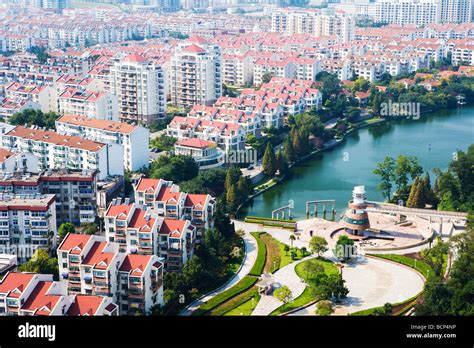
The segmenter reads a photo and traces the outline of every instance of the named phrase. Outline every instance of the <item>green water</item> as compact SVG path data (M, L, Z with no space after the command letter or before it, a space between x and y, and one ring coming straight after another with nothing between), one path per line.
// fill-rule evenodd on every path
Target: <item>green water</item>
M424 116L417 120L399 120L371 126L358 130L347 136L343 143L332 149L315 154L312 158L292 168L291 172L283 182L263 194L256 197L240 211L242 216L249 215L271 217L272 210L287 205L289 200L294 200L295 206L293 218L305 218L305 202L311 200L336 199L337 216L343 212L351 195L352 188L357 185L365 185L368 200L382 201L382 195L376 188L379 178L371 172L385 156L409 155L417 157L425 171L430 171L434 168L445 169L456 150L466 150L469 144L474 143L474 107L471 106ZM433 181L434 175L430 173Z

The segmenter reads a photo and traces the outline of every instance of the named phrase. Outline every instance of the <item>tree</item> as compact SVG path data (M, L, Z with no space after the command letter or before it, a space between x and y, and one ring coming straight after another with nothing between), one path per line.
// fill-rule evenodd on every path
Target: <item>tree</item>
M227 192L226 200L227 198L227 207L229 212L235 212L236 208L237 210L238 202L235 184L232 184Z
M405 200L408 193L408 176L410 175L412 179L421 175L423 171L421 167L417 158L409 156L400 155L397 159L395 168L393 173L393 177L395 182L397 186L397 190L398 196Z
M392 157L386 156L382 162L377 163L377 168L372 172L381 177L381 181L377 188L381 191L384 198L388 200L391 198L392 180L394 177L395 166L395 162Z
M431 248L423 250L421 252L422 259L432 268L436 276L443 276L442 271L443 273L443 266L449 250L449 246L438 236L436 239L436 244Z
M21 272L29 272L47 274L53 274L53 279L58 281L59 277L59 270L57 258L50 258L47 251L43 249L37 249L34 253L31 259L25 263L19 266L18 269Z
M270 142L268 142L266 148L262 161L262 168L264 173L269 176L274 176L277 169L277 164L275 155L273 147Z
M336 243L335 256L345 261L349 260L353 255L354 241L351 239L346 235L341 235L338 239Z
M197 176L199 171L199 167L192 157L188 156L180 155L166 155L160 157L151 164L150 173L151 178L159 178L172 181L178 183L182 181L189 180Z
M245 200L252 192L252 190L251 185L248 178L243 176L240 176L238 180L237 186L237 190L240 196L240 200L241 202Z
M81 225L83 234L92 235L97 233L98 229L98 227L96 223L85 223Z
M302 267L307 279L312 279L318 274L324 273L324 267L320 264L311 260L307 260L309 261L304 262Z
M317 254L318 256L319 257L328 250L328 244L325 238L319 236L316 236L312 237L309 243L309 247L312 252Z
M283 143L283 156L288 163L291 163L295 162L296 158L293 147L293 144L290 138L291 137L287 137Z
M328 276L328 281L327 285L331 292L331 296L334 297L336 302L340 302L340 299L346 298L349 291L345 285L345 281L342 277L341 274L337 273L339 274L332 274Z
M281 151L277 153L276 160L276 164L279 176L283 176L287 173L288 169L288 165Z
M305 257L307 252L307 248L306 247L302 247L301 250L302 256Z
M21 125L26 127L37 126L41 128L50 129L55 129L55 122L59 116L59 115L53 112L44 113L38 109L27 109L20 112L13 114L9 119L9 123L13 125Z
M285 303L287 303L291 301L292 299L292 293L290 289L286 286L282 286L274 291L274 296L281 301Z
M416 177L414 182L411 186L410 193L407 202L406 206L412 208L418 207L419 206L419 202L420 194L419 196L420 190L420 182L418 177Z
M272 78L272 74L269 72L267 72L263 74L261 80L262 78L262 83L264 84L270 82L270 81Z
M327 300L320 300L316 305L316 309L315 314L319 316L330 316L334 311L333 306L331 301Z
M235 165L231 165L227 171L225 181L225 188L228 192L231 186L235 185L236 181L237 183L241 174L240 168Z
M290 242L291 244L291 248L293 248L293 243L295 239L296 241L296 238L294 234L291 234L289 237Z
M58 235L61 240L69 233L75 233L75 228L74 224L70 223L71 222L67 222L61 224L58 229Z
M290 248L289 246L285 244L284 247L285 255L288 255L288 250L289 252Z

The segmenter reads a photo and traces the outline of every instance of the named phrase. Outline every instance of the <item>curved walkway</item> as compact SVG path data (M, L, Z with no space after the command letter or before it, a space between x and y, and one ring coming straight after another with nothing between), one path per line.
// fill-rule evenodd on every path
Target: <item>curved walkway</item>
M378 259L365 257L361 255L344 267L342 275L350 292L347 299L335 309L335 315L344 315L358 311L383 305L388 302L395 303L406 300L416 295L423 289L424 279L415 271L405 266ZM300 262L315 256L311 256L287 265L274 274L276 282L291 288L294 299L304 291L304 284L295 272L294 267ZM283 303L272 296L263 296L251 315L267 315ZM263 230L271 235L282 243L289 244L290 231L281 229L264 227ZM292 314L293 315L314 315L315 304ZM328 259L336 261L331 251L335 242L329 238L329 250L323 256ZM308 248L310 243L304 238L294 241L296 247L304 246ZM259 228L257 224L241 223L245 230L258 230Z
M424 280L418 273L408 267L391 262L378 259L361 256L350 264L346 264L343 270L343 277L350 291L347 298L339 305L335 307L335 315L345 315L362 310L382 306L386 303L396 303L404 301L416 295L423 290ZM292 314L293 315L314 315L315 309L315 304Z
M229 280L225 284L219 288L209 293L194 301L181 311L179 315L184 316L188 316L192 314L195 310L204 303L208 301L212 298L230 288L236 284L248 274L253 266L256 260L258 252L258 248L257 243L255 239L250 233L250 231L245 231L245 234L243 235L244 245L246 253L245 258L238 272ZM239 229L238 224L234 224L236 232Z
M287 286L291 291L293 300L302 294L306 287L306 283L296 274L295 267L298 264L316 256L312 255L291 263L274 273L274 282L276 283L276 287L283 286ZM268 315L284 303L271 295L263 295L251 315L261 315L263 316Z

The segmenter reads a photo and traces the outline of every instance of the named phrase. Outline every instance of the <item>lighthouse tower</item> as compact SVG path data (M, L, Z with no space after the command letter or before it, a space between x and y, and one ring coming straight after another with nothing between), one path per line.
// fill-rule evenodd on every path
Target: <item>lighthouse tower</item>
M365 186L355 186L352 195L352 200L348 204L348 208L345 213L343 220L343 224L347 232L356 235L363 235L363 231L371 227L370 225L367 212L366 211L366 203Z

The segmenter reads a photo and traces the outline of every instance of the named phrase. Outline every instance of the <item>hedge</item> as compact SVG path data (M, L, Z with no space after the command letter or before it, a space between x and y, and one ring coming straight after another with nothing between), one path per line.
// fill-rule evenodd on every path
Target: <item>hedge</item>
M245 222L252 223L263 224L261 225L267 226L283 228L290 229L294 230L295 226L295 223L277 222L266 221L262 220L258 220L246 219Z
M288 219L290 220L282 219L276 219L265 217L252 216L248 216L244 219L247 220L247 219L254 220L259 220L270 221L281 222L296 223L296 220L294 220Z
M257 278L252 276L246 276L241 280L237 284L223 292L215 296L208 301L202 305L195 311L191 314L194 316L206 315L205 314L223 303L233 297L247 290L257 282Z
M401 255L393 254L368 254L371 256L377 257L392 261L397 262L415 269L425 276L425 278L428 278L428 275L431 276L435 275L433 269L425 262L421 260L416 260L416 269L415 266L415 259L410 257Z
M257 277L261 275L263 271L265 265L266 259L266 246L264 242L260 239L260 236L261 232L251 232L251 235L256 239L258 247L258 252L256 260L252 268L249 273L249 275L257 276Z
M248 301L253 297L258 294L258 289L255 287L253 287L243 292L223 303L217 307L212 310L209 314L213 316L220 316L225 314L229 312L238 307L244 303Z

